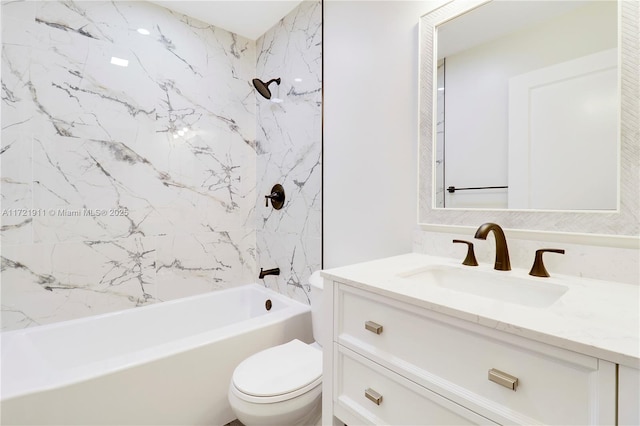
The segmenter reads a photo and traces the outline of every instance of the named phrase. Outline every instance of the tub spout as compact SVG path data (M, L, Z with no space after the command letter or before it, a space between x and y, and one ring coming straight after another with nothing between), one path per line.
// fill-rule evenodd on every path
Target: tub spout
M261 267L259 275L259 279L263 279L265 276L270 275L278 275L280 274L280 270L279 268L275 268L266 270L263 270Z

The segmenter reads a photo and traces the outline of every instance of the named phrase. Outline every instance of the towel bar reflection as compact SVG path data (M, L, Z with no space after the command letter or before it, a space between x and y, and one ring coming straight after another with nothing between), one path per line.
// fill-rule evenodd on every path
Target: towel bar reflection
M474 190L493 189L508 189L508 186L492 186L478 187L474 187L458 188L454 186L449 186L446 190L450 193L455 193L456 191L469 190Z

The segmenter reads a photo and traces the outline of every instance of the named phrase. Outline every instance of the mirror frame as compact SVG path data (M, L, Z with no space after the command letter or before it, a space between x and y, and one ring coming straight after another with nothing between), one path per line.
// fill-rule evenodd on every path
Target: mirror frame
M618 0L619 26L618 36L620 107L620 130L618 209L607 211L584 211L487 210L479 209L434 208L434 187L435 171L433 165L435 160L436 102L437 26L480 6L488 1L453 0L421 17L420 22L419 62L420 66L419 97L419 107L418 224L424 228L437 230L442 227L477 226L485 222L495 222L507 229L561 233L594 234L612 236L638 237L640 233L640 127L640 0Z

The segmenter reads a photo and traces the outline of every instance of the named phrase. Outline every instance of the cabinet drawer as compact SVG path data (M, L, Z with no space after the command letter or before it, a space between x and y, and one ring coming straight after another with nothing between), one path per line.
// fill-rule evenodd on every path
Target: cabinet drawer
M336 296L337 304L334 333L337 342L414 381L499 423L592 424L615 423L615 365L607 362L486 328L479 325L438 314L410 305L339 284ZM489 372L492 368L518 378L515 391L489 380Z
M334 344L334 352L337 363L336 374L334 380L336 404L357 417L359 422L384 425L450 425L473 424L496 424L452 402L345 348Z

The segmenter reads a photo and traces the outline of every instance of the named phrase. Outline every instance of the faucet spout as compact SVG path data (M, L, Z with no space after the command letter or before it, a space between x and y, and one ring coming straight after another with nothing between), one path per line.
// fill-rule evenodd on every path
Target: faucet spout
M506 238L504 232L500 226L494 223L483 223L477 230L475 234L475 238L485 240L490 231L493 231L496 244L496 249L494 269L499 270L507 271L511 270L510 262Z

